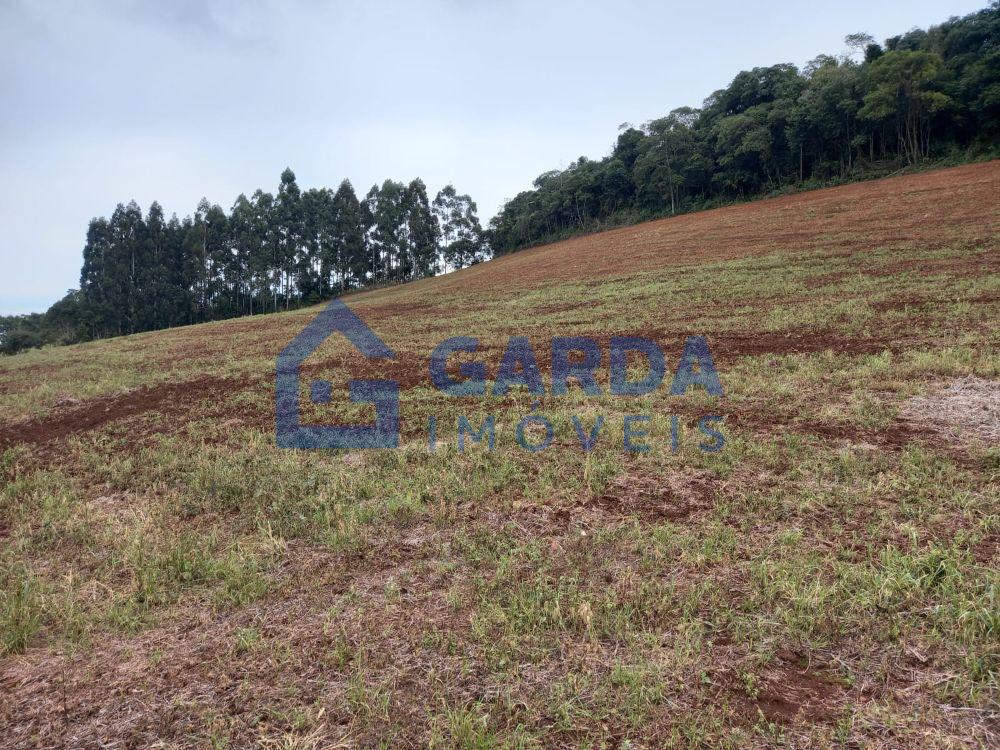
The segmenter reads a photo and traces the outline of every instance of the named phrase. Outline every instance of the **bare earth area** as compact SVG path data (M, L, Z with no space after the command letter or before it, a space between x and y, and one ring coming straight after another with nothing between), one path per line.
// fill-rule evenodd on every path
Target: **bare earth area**
M343 299L399 355L393 362L363 361L341 336L331 338L303 364L303 409L307 422L336 424L370 421L371 412L346 398L348 379L394 378L401 386L401 448L390 451L292 451L274 446L274 360L320 308L163 331L0 359L0 748L266 747L613 748L988 748L1000 742L1000 161L800 194L657 221L528 250L446 276ZM547 384L552 336L590 336L601 345L600 395L566 394L448 397L432 389L426 367L436 344L455 335L478 337L481 351L453 361L482 361L493 379L509 336L529 336ZM726 394L669 396L669 380L653 394L630 398L608 395L608 344L622 334L657 340L673 372L688 335L706 336ZM554 426L551 446L534 454L518 445L514 427L528 413L543 414ZM495 445L456 442L459 416L477 427L495 417ZM645 414L647 453L623 450L625 419ZM317 377L334 383L332 404L309 404L307 383ZM711 414L723 448L707 453L699 420ZM582 450L574 416L589 430L604 417L593 451ZM428 450L428 417L437 419L436 450Z

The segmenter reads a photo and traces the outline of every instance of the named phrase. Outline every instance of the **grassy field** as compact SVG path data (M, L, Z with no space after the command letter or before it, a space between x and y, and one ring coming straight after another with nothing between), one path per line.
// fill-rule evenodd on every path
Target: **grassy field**
M344 299L400 357L390 364L363 363L340 336L328 340L303 368L335 384L332 406L306 408L315 422L369 418L342 393L348 378L384 376L402 383L402 446L396 451L289 451L274 447L274 359L320 308L151 333L0 359L0 747L214 747L337 748L989 747L1000 741L1000 354L1000 161L807 193L659 221L534 249L446 276ZM430 386L426 365L434 345L452 334L479 337L492 373L509 335L530 336L546 377L551 336L592 335L605 345L616 334L649 336L661 343L672 371L688 334L706 335L727 395L657 393L635 398L549 394L448 398ZM517 445L513 427L534 407L555 425L550 448L533 454ZM496 446L456 448L456 417L478 424L490 413L496 417ZM653 414L646 454L622 450L623 415ZM724 449L703 453L694 424L706 413L723 416ZM606 425L593 452L581 450L572 416L590 426L602 414ZM428 450L427 417L439 421L436 450ZM670 444L671 416L680 426L677 451Z

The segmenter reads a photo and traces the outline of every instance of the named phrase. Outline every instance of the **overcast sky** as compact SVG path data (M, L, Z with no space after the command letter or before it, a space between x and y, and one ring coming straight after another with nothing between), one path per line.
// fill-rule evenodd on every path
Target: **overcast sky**
M987 6L986 0L841 0L837 2L565 2L428 0L424 2L268 0L0 0L0 314L41 311L77 284L87 221L133 198L146 208L155 198L169 213L190 214L202 195L228 209L239 192L275 189L283 167L292 166L301 187L334 186L347 176L361 195L377 180L424 178L432 195L448 181L477 200L483 222L541 172L564 166L581 155L598 158L607 154L622 122L641 123L683 105L697 106L742 69L783 62L801 65L819 53L841 54L845 34L865 30L879 39Z

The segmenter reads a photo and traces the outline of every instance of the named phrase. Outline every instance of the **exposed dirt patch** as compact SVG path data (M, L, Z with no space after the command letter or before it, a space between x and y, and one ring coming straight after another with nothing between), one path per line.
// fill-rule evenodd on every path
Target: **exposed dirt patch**
M847 693L846 688L833 678L811 669L807 666L788 662L780 658L778 663L767 670L756 687L756 696L743 695L737 705L752 723L762 714L768 722L783 724L794 722L823 723L833 720L839 713Z
M962 444L979 441L992 445L1000 444L1000 382L971 375L951 381L948 385L923 396L916 396L906 401L901 407L901 417L914 426Z
M130 390L120 394L81 401L73 400L55 408L54 412L37 420L0 425L0 451L18 444L45 446L74 434L91 431L108 424L152 412L169 416L187 412L192 404L209 399L224 398L230 394L245 387L246 383L231 379L209 376L203 376L190 381L166 383Z
M973 546L972 553L973 559L978 563L982 565L988 565L994 568L1000 567L1000 533L995 533L986 535L980 542Z
M588 279L620 277L627 257L627 272L676 268L716 261L782 252L819 251L845 257L877 247L904 250L914 244L955 243L955 227L975 227L975 235L968 238L969 247L978 247L998 233L1000 217L986 195L996 192L996 161L790 195L649 222L638 226L609 230L511 254L489 264L480 264L435 280L435 288L443 291L526 287L564 280L580 283ZM904 267L884 269L888 275L908 270ZM934 261L913 261L923 270ZM942 268L933 270L964 272L959 268ZM940 201L941 194L949 194L949 201Z
M806 420L789 424L800 431L835 440L840 440L856 443L867 443L882 448L899 448L913 441L931 437L930 433L915 426L898 423L887 429L871 429L848 423L838 422L822 422L814 420Z
M747 725L756 725L762 720L785 727L833 723L849 703L852 691L830 671L787 649L779 650L771 663L762 668L739 669L735 664L733 650L727 645L728 639L723 635L714 639L716 645L722 645L721 651L716 655L717 667L712 676L716 701L727 703L738 718Z
M888 349L894 349L901 346L899 339L846 337L839 333L825 331L803 332L771 333L722 334L709 336L710 349L714 356L724 357L745 356L758 356L768 354L778 355L821 352L829 350L839 354L859 355L878 353Z
M678 520L697 512L711 507L713 502L712 477L708 472L693 470L668 472L660 477L627 472L615 479L602 495L590 502L610 514L642 518L646 520Z
M898 421L886 429L866 428L853 423L792 418L757 410L730 411L722 409L715 412L724 417L724 424L743 428L770 435L785 429L800 433L814 435L825 439L856 444L866 444L879 449L897 450L915 441L937 442L935 433L921 425Z

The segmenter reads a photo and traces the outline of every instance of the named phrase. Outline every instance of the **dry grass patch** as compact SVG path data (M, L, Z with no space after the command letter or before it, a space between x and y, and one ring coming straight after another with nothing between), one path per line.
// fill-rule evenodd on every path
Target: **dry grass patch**
M915 396L904 402L900 410L901 416L908 421L919 425L949 439L962 444L980 442L990 446L1000 445L1000 381L974 376L967 376L956 379L921 396Z

